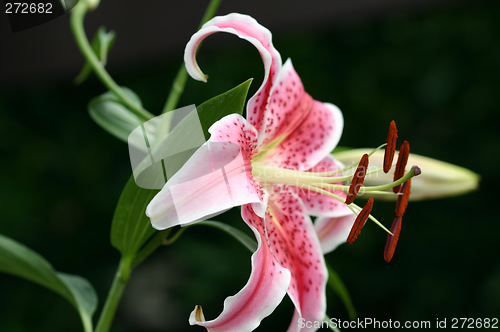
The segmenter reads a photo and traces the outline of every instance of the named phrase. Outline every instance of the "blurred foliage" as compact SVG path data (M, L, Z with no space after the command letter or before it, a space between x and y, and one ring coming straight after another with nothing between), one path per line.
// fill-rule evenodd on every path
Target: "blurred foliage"
M384 141L389 122L394 119L398 125L400 137L409 141L412 152L468 167L482 176L481 190L461 197L409 204L397 250L391 264L384 263L383 252L386 236L380 229L369 223L354 245L341 247L326 257L348 287L359 316L397 320L431 320L456 317L498 317L500 302L499 224L496 215L479 203L494 195L498 177L491 165L496 165L500 135L497 127L500 120L500 5L497 1L416 14L393 15L373 21L307 31L290 28L285 34L274 36L275 45L285 59L290 57L308 92L316 99L337 104L344 113L345 126L340 145L355 147L374 147ZM29 91L6 87L0 95L0 171L2 175L0 232L28 246L48 259L56 269L84 276L94 285L101 300L105 297L119 258L118 252L109 245L109 227L119 194L131 173L126 145L99 128L88 116L85 106L90 99L105 91L93 76L79 88L69 82L59 85L35 82ZM234 294L246 283L250 269L250 255L246 249L222 232L204 227L194 227L170 247L161 249L134 271L117 316L113 331L204 331L188 325L188 317L195 304L201 304L208 319L220 314L225 296ZM0 275L0 331L75 331L79 326L78 317L64 300L42 288L10 276ZM242 40L234 46L199 51L199 65L210 77L207 85L190 79L179 105L197 104L231 88L250 77L255 77L250 94L261 84L263 69L258 52ZM180 56L174 61L144 67L143 71L114 73L117 81L137 92L147 109L159 113L179 65ZM263 321L260 331L286 330L292 315L292 303L287 298L273 315ZM346 320L348 316L337 297L328 291L328 316ZM375 201L374 214L387 225L392 221L393 204ZM237 208L217 218L247 232Z

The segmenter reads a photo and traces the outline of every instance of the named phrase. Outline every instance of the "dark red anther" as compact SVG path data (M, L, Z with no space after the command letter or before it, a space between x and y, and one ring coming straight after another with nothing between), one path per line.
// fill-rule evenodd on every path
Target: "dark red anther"
M403 193L403 195L399 195L397 200L396 209L395 209L397 217L402 217L406 209L410 195L411 191L411 179L408 180L408 181L403 184L401 190Z
M392 166L393 161L396 148L397 134L397 130L396 125L394 121L391 121L387 138L386 142L387 144L385 148L384 161L383 169L385 173L388 173Z
M405 172L405 168L407 163L410 149L409 144L406 140L401 146L398 156L398 159L396 167L394 174L394 181L396 181L403 177ZM401 185L397 186L393 188L393 193L397 193L401 190Z
M400 217L396 217L393 222L390 230L393 235L388 234L388 236L385 248L384 254L384 258L386 262L390 262L393 256L399 237L399 235L401 230L401 226L402 218Z
M347 240L346 243L351 244L356 240L362 229L366 221L370 214L373 207L373 202L374 202L373 198L370 198L363 208L359 213L356 218Z
M364 179L366 175L366 171L368 166L368 154L364 154L361 159L355 172L353 176L346 199L345 204L351 204L354 200L358 193L360 188L364 183Z

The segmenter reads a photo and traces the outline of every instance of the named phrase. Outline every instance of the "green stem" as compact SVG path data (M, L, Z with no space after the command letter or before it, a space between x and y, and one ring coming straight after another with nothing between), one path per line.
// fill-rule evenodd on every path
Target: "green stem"
M175 109L182 94L184 90L188 75L187 71L185 67L185 63L183 62L180 68L174 81L165 105L162 111L164 113L171 111ZM209 20L213 17L218 8L220 4L221 0L211 0L211 1L205 12L200 24L198 28L199 29Z
M171 111L175 109L182 94L186 83L188 74L185 68L184 62L183 62L177 74L170 91L168 98L164 107L161 113L166 113Z
M85 33L83 22L86 14L89 8L88 4L81 0L71 11L71 26L75 40L82 53L90 65L97 76L105 86L119 97L125 106L126 106L139 117L143 121L151 120L154 116L139 105L130 98L111 77L107 72L102 64L94 53Z
M131 268L129 259L125 259L122 257L120 264L115 276L99 319L95 332L107 332L110 328L119 303L121 298L127 282L130 276Z

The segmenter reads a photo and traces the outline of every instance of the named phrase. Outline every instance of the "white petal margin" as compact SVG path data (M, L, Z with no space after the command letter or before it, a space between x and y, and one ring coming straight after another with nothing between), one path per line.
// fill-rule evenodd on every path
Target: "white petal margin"
M254 233L258 242L258 248L252 256L252 270L251 275L246 285L236 295L225 298L223 311L216 319L208 321L198 321L196 318L204 317L195 309L190 315L189 322L192 325L199 325L204 327L210 332L249 332L255 330L263 319L272 313L282 300L286 294L290 281L291 276L289 270L280 266L280 264L276 263L267 243L263 230L259 231L247 222ZM250 206L245 206L241 208L251 210ZM248 211L242 211L242 214L250 215ZM258 218L252 218L258 223Z
M251 190L252 186L249 181L244 159L239 146L235 144L224 142L216 142L208 141L198 149L180 170L168 181L160 192L155 196L146 209L146 214L151 220L153 227L160 230L179 225L184 225L216 215L233 207L249 203L261 203L260 199L256 192Z
M325 217L323 216L316 218L314 225L320 242L323 254L326 254L336 249L341 244L345 243L356 218L354 213L350 212L349 214L338 217Z

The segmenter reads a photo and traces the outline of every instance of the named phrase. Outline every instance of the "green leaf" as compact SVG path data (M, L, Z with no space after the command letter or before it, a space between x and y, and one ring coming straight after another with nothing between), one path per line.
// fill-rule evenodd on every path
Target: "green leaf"
M89 282L81 277L57 272L46 260L35 252L23 245L7 237L0 235L0 271L26 279L45 287L57 293L67 299L78 311L82 321L84 331L89 332L93 331L92 324L92 316L97 306L97 297L93 288Z
M104 129L119 139L125 142L128 142L128 136L134 129L142 124L142 121L133 113L127 108L121 104L119 98L112 92L108 91L102 95L92 99L88 105L88 110L91 117L94 121ZM134 101L141 105L142 104L138 96L131 90L125 87L122 87L123 91Z
M205 102L198 106L197 109L206 140L208 140L210 136L208 130L212 124L224 117L224 116L235 113L241 115L243 112L246 98L252 79L250 79L232 89Z
M154 234L155 230L151 225L149 218L145 215L145 209L154 196L158 193L158 190L144 189L137 186L132 175L128 181L120 197L113 217L111 231L111 243L115 248L119 250L122 256L132 259L135 254L150 237Z
M91 44L93 50L96 55L101 62L104 67L107 62L107 55L109 51L113 45L116 38L116 35L114 31L106 32L105 27L101 26L96 33L93 38ZM81 71L75 79L75 83L79 84L83 83L88 76L92 71L92 68L87 60L86 61Z
M327 284L340 298L344 305L348 313L350 320L354 320L358 317L355 309L348 291L345 285L338 274L337 274L329 264L329 263L325 261L328 270L329 276Z

